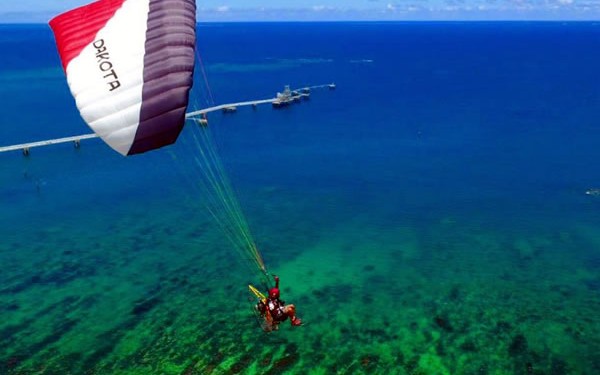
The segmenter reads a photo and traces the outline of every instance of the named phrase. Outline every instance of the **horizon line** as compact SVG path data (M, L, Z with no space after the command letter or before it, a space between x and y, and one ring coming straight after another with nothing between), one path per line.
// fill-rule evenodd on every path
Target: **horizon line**
M596 23L600 23L598 19L534 19L489 19L426 19L396 20L358 19L356 20L255 20L210 20L196 21L196 24L242 23ZM0 20L0 25L46 25L49 21L44 22L36 21L20 21L6 22Z

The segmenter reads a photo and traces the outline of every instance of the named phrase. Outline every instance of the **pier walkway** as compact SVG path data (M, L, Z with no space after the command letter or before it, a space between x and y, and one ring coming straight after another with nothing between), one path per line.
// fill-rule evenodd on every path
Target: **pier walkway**
M282 103L287 104L293 102L295 98L308 98L309 94L312 89L316 89L327 88L331 90L336 88L335 83L330 84L316 85L292 90L286 89L290 94L285 94L278 93L276 98L247 101L235 103L224 104L186 113L186 119L202 118L209 113L219 111L233 112L237 107L252 106L256 106L270 103L275 105ZM75 136L32 142L21 144L6 146L0 146L0 153L20 150L27 156L32 148L65 143L74 143L75 147L79 147L80 141L93 138L99 138L96 133Z

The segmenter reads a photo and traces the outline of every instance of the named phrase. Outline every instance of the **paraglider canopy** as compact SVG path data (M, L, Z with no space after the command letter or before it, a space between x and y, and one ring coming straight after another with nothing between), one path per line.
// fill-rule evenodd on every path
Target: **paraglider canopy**
M146 152L175 142L184 125L189 93L193 79L195 48L195 0L100 0L88 5L63 13L50 21L69 86L83 119L108 145L123 155L129 155Z

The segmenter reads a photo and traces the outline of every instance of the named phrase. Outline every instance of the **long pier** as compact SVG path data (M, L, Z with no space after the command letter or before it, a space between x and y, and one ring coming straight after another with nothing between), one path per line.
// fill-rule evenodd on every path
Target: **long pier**
M331 90L336 88L335 83L304 87L299 89L291 90L287 86L283 93L278 93L275 98L248 101L233 103L219 105L187 113L186 114L186 119L191 119L199 117L203 119L206 114L219 111L228 112L234 112L237 107L252 106L256 106L264 104L272 104L277 107L293 103L296 100L303 98L308 98L312 89L316 89L327 88ZM47 140L26 143L0 147L0 153L21 150L25 156L28 156L31 148L40 147L51 145L66 143L73 143L75 147L79 147L81 141L86 139L99 138L97 134L94 133Z
M186 119L192 118L203 115L213 112L220 111L246 106L256 106L262 104L273 103L278 99L274 98L273 99L269 99L249 101L236 103L224 104L203 109L187 113L186 114Z
M271 103L271 104L278 103L291 103L294 98L308 98L310 90L324 88L335 89L335 83L320 85L304 87L299 89L291 90L287 93L279 94L274 98L241 102L236 103L224 104L195 111L186 114L186 118L193 118L197 116L201 116L216 111L226 111L229 109L234 109L238 107L250 106L254 106Z
M15 145L10 146L0 147L0 152L5 152L18 150L22 150L26 155L30 148L37 147L46 146L56 144L72 142L77 146L81 140L89 139L98 137L98 134L88 134L84 135L76 136L54 139L41 141Z

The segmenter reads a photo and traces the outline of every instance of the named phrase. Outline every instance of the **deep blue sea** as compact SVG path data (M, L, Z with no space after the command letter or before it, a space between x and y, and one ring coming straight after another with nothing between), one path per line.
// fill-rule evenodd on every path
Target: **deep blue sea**
M313 90L311 99L282 110L239 108L236 114L209 114L209 131L249 227L269 269L281 276L283 299L294 303L307 326L293 329L286 324L277 333L263 334L246 302L248 282L258 283L242 254L235 252L205 207L211 193L193 188L199 173L187 151L195 147L187 128L175 145L125 159L98 140L83 141L79 149L67 144L32 149L27 158L18 151L0 154L0 374L239 374L597 374L600 370L600 192L600 67L600 23L480 22L348 23L253 23L199 24L197 42L213 101L201 74L196 73L194 107L272 97L286 85L297 87L335 82L337 90ZM64 77L51 32L47 25L0 25L0 146L90 133L77 111Z

